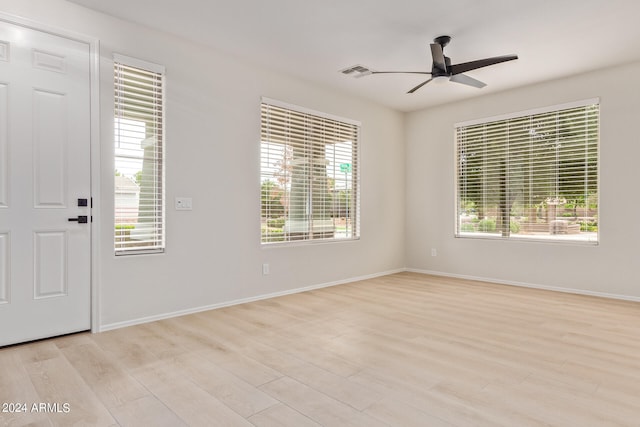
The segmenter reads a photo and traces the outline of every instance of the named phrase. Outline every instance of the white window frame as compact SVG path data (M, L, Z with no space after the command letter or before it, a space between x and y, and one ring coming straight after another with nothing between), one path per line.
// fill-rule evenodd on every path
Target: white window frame
M361 122L340 117L272 99L261 97L261 162L260 167L261 183L261 246L271 246L350 241L360 239L360 180L359 141ZM283 210L281 215L282 229L270 227L271 215L265 213L267 203L263 185L267 181L272 181L284 195L280 204ZM296 160L294 154L286 155L285 150L294 150L293 146L305 154L300 159L310 165L311 170L302 174L308 183L304 191L304 202L296 202L295 190L292 191ZM318 179L327 178L328 186L333 181L333 187L320 197L313 189ZM326 175L313 165L318 165L310 153L323 153L321 162L326 162ZM269 127L277 123L293 136L274 136ZM274 166L276 162L280 163L286 177L278 185ZM317 128L311 125L320 126L326 125L328 129L337 129L338 135L310 131ZM301 125L306 133L304 137L292 133L295 125ZM290 143L268 142L270 138L280 139L289 138ZM283 114L291 114L291 122L280 121ZM344 142L335 142L343 136L342 132L346 133ZM328 155L326 148L329 144L334 144ZM314 203L322 205L321 209L313 209ZM325 144L324 150L318 151L319 144ZM290 214L295 209L299 214Z
M486 118L472 120L454 124L455 194L455 238L486 238L527 241L597 245L600 237L599 194L600 161L599 157L600 147L600 98L594 98L579 101ZM475 128L475 138L479 135L477 128L484 126L508 125L517 121L521 124L523 119L535 120L546 115L556 113L558 117L564 112L582 108L586 110L591 107L595 107L597 114L595 120L587 122L587 126L596 126L597 132L595 144L592 137L584 142L585 152L584 156L581 160L586 164L595 157L596 172L585 173L584 196L585 207L579 209L585 216L576 216L571 220L556 216L555 212L562 212L555 204L565 202L557 187L555 196L546 199L543 211L545 217L541 220L537 215L532 222L533 213L522 215L527 228L524 232L513 233L511 221L512 217L511 205L507 201L504 206L509 206L509 225L503 223L502 230L498 230L494 233L484 232L478 229L472 230L473 225L468 221L473 215L468 213L467 205L470 199L462 200L465 195L461 188L461 178L466 171L462 170L467 155L462 147L465 129ZM521 148L516 144L523 144L521 134L519 138L510 129L505 133L500 133L494 141L503 142L505 152L495 156L486 155L483 161L488 165L487 159L497 160L501 154L504 156L502 162L506 162L506 170L510 172L503 174L504 182L498 181L494 178L487 178L491 173L488 168L482 167L482 197L492 197L486 194L499 194L506 199L508 194L516 194L516 191L509 192L510 188L518 188L511 175L512 167L511 154L522 154ZM586 216L590 214L595 210L595 215L590 216L596 220L595 232L583 231L583 227L588 227ZM556 181L562 172L560 159L552 162L536 165L538 169L552 164L556 166ZM532 174L528 185L532 186L540 182L545 182L541 177L538 182L538 175ZM510 143L516 148L509 152L509 140L513 135L514 141ZM533 199L529 196L528 203L530 211L534 211L531 205ZM587 194L595 183L595 194ZM492 192L488 189L506 188L502 191ZM535 134L535 128L529 131L533 140ZM595 209L591 208L591 201L595 197ZM528 142L530 146L536 147L534 142ZM574 211L578 211L577 202L574 207ZM512 164L518 165L516 158ZM546 225L536 223L546 221ZM496 220L500 216L496 212ZM518 228L521 224L517 224L514 228ZM564 162L569 157L563 157ZM490 167L495 168L495 162ZM595 156L592 151L587 150L595 150ZM513 195L511 200L516 200ZM561 128L557 126L556 131ZM590 132L594 130L589 127ZM582 223L581 228L577 228ZM542 231L546 227L547 231Z
M166 223L165 202L165 192L166 137L165 126L165 66L114 53L114 169L129 177L131 189L136 185L133 170L139 168L141 173L146 168L152 172L148 174L153 177L145 190L145 183L140 183L138 190L128 190L135 195L130 207L126 206L123 195L118 196L119 190L114 181L114 250L116 256L127 255L163 253L165 249ZM151 82L149 91L153 104L143 112L153 117L152 137L145 136L149 129L148 124L124 115L124 103L120 103L115 95L118 90L126 90L126 78L119 80L116 75L121 66L135 69L141 73L146 73ZM129 169L126 174L118 169L119 165ZM139 214L142 208L149 210L150 214ZM129 154L125 154L124 146L128 146ZM146 205L144 200L150 200ZM138 221L142 216L144 221ZM135 228L128 229L129 225Z

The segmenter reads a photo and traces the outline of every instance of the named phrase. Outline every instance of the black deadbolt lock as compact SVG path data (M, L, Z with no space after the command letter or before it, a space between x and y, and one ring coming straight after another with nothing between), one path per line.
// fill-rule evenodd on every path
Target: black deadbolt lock
M88 199L84 198L79 198L78 200L77 198L78 207L87 207L88 205Z

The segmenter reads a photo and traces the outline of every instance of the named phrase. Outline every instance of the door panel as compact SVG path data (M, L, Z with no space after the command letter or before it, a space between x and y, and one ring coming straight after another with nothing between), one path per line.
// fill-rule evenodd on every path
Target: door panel
M91 232L90 223L83 224L68 221L81 215L91 216L90 207L78 207L77 198L90 199L90 49L89 44L0 21L0 326L0 346L20 342L90 329L90 288Z
M34 299L65 296L67 295L67 276L66 272L67 266L67 243L66 232L62 231L56 232L38 232L34 233L34 246L35 250L34 263L35 280L34 295Z
M66 62L64 57L52 53L41 51L34 49L33 52L33 64L34 68L38 68L50 71L53 71L62 73L66 73Z
M7 97L8 89L6 84L2 84L0 80L0 208L6 208L8 205L8 184L9 180L8 145L8 132L7 109Z
M64 208L67 194L66 186L67 144L66 126L69 122L66 111L66 99L65 94L53 93L40 90L33 90L33 146L34 154L33 158L35 207L39 208L50 207L57 207Z
M0 61L8 61L9 57L9 44L8 42L0 41Z
M9 303L10 274L10 261L9 257L10 249L9 233L0 233L0 305L3 304Z

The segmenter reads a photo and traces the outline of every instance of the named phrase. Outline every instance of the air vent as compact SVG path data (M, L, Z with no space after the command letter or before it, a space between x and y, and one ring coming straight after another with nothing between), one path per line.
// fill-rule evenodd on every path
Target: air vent
M343 74L352 76L356 78L359 78L368 75L372 74L372 70L369 69L361 65L355 65L340 71Z

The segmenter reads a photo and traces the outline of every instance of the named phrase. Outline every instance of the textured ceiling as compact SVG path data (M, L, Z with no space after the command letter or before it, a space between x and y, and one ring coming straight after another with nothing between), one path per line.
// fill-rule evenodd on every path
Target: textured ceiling
M80 5L205 44L248 61L292 76L359 96L401 111L409 111L524 85L640 60L640 3L636 0L542 0L532 1L510 0L451 0L447 1L415 0L376 1L366 0L180 0L68 0ZM473 71L467 74L488 84L484 89L478 89L450 82L426 85L414 94L405 93L426 78L418 75L374 75L356 79L338 72L357 63L375 70L431 70L429 43L438 35L450 35L453 39L444 52L456 63L505 54L518 54L518 60Z

